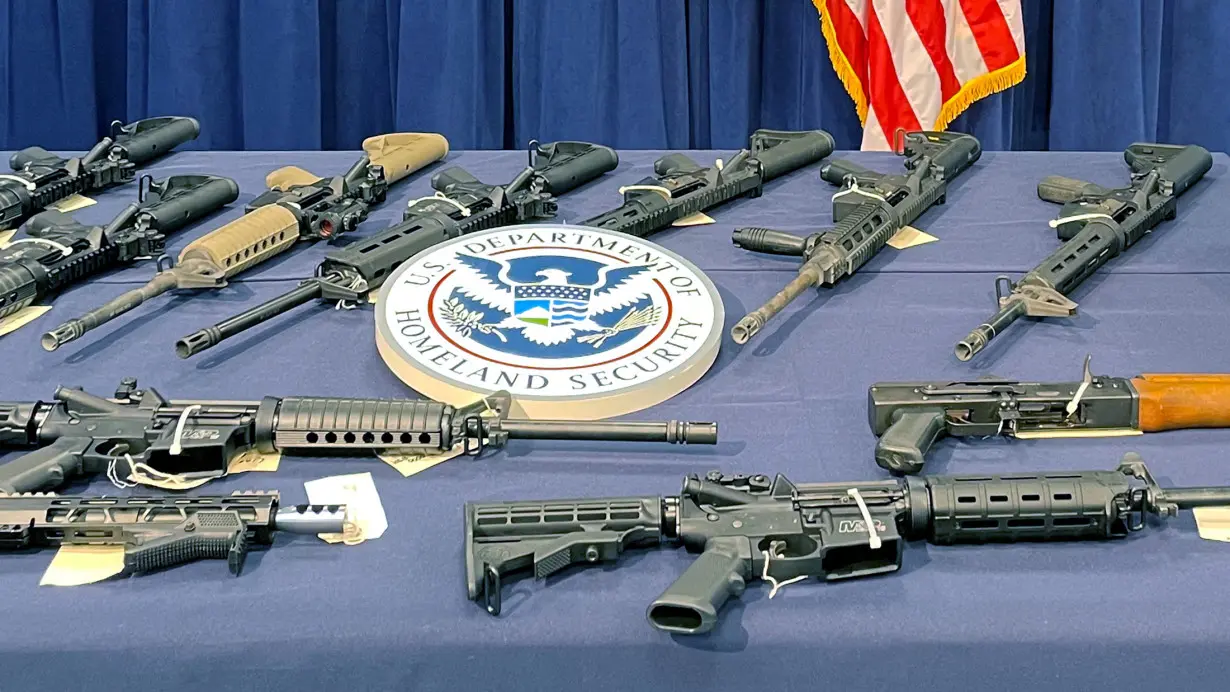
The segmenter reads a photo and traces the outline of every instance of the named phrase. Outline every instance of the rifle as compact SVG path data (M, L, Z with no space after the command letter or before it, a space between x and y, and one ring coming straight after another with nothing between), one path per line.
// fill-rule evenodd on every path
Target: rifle
M879 437L875 452L876 463L890 472L911 474L921 472L929 448L941 437L1006 437L1029 439L1056 437L1101 437L1194 428L1230 427L1230 375L1206 374L1144 374L1134 378L1093 376L1087 356L1081 381L1043 383L1001 379L963 381L876 383L869 388L868 413L873 432Z
M112 479L130 475L139 464L189 480L223 475L232 456L252 448L262 453L289 451L321 455L359 454L391 449L401 452L442 453L461 447L461 453L477 457L488 447L500 448L510 439L642 441L682 444L716 444L717 424L674 421L648 422L601 422L509 419L513 401L507 392L498 392L468 406L456 407L429 400L316 397L266 397L260 401L167 400L154 389L139 390L135 378L124 379L111 400L78 389L58 387L51 402L0 402L0 447L33 447L38 448L0 466L0 492L28 492L53 489L74 476L106 472Z
M165 496L101 497L60 496L45 494L0 495L0 551L73 545L120 545L124 547L123 575L143 573L202 559L226 559L230 573L237 576L241 573L250 545L272 545L275 531L300 534L341 533L345 527L345 505L308 505L280 506L278 492L238 492L229 496L169 497Z
M494 615L499 615L501 576L531 568L540 580L570 565L615 561L625 549L680 543L700 557L647 609L648 622L657 629L682 634L705 633L716 625L719 610L729 598L741 595L749 581L760 578L771 585L770 599L785 585L811 577L835 581L900 570L904 541L921 539L939 545L996 542L1118 539L1145 528L1145 514L1173 518L1179 509L1230 505L1230 487L1160 488L1139 456L1130 452L1115 471L1014 473L1010 476L913 476L881 481L794 484L783 476L710 474L685 478L680 495L529 502L466 504L465 549L468 594Z
M486 229L555 216L557 206L554 198L602 175L618 166L618 155L608 147L582 142L557 142L541 145L533 142L530 149L529 165L505 186L486 185L458 166L434 174L432 184L438 195L411 201L404 213L403 222L362 241L329 253L317 268L314 277L304 280L297 288L217 324L184 337L176 343L176 353L184 359L314 299L355 304L380 287L397 266L422 251L456 237Z
M981 151L979 140L969 135L941 132L914 132L906 134L898 154L905 156L906 175L881 174L845 160L834 160L821 168L821 178L843 188L832 196L833 217L837 225L832 229L804 237L765 228L740 228L731 237L735 245L748 250L804 258L797 277L761 307L745 316L732 328L731 335L736 344L746 343L774 316L811 286L832 286L840 279L852 274L882 249L890 238L932 206L945 203L948 183L979 159Z
M138 188L138 201L129 205L105 226L85 226L69 215L56 210L47 210L33 216L23 225L24 234L19 235L0 251L0 318L13 314L52 293L113 267L162 254L166 236L234 201L238 195L238 187L232 179L222 177L182 175L156 182L149 176L143 176Z
M767 181L821 160L832 152L834 145L831 135L821 130L795 132L760 129L751 134L748 149L741 150L724 163L720 159L711 167L703 167L682 154L672 153L659 158L654 165L655 177L649 177L621 189L625 202L619 207L580 223L643 238L689 216L743 196L758 197Z
M81 317L64 323L42 336L42 347L50 352L171 289L222 289L234 276L286 251L298 241L332 240L352 230L367 217L370 208L385 201L388 186L447 154L447 140L436 134L399 133L369 138L363 142L364 155L343 175L324 179L292 165L273 171L265 178L269 189L246 206L244 216L193 241L181 251L177 264L160 257L155 277L145 285L125 293Z
M15 226L50 205L74 194L99 191L133 180L137 167L168 153L179 145L196 138L199 133L199 124L195 119L186 117L158 117L135 121L126 125L117 120L111 123L111 135L103 138L82 157L63 158L36 146L17 151L9 158L13 173L0 175L0 228Z
M1130 247L1161 222L1175 218L1178 197L1204 176L1213 163L1209 152L1202 147L1136 143L1125 149L1124 158L1131 170L1130 187L1112 190L1090 183L1059 176L1049 176L1038 184L1038 196L1045 201L1063 204L1059 218L1050 222L1064 244L1014 284L1005 274L995 279L996 298L999 311L955 345L955 356L962 361L968 361L1020 317L1073 317L1078 305L1066 296L1104 264Z

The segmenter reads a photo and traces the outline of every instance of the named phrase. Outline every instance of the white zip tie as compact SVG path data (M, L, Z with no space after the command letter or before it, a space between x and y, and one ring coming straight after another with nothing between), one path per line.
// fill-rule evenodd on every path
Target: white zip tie
M656 192L663 195L669 201L672 197L672 192L666 187L654 185L630 185L623 186L618 189L619 194L623 195L630 191L649 191Z
M849 188L835 193L832 197L834 200L842 196L850 194L856 194L875 199L881 202L888 203L885 197L876 193L867 191L859 187L856 179L852 179Z
M352 310L357 308L358 304L352 301L344 299L337 301L334 310ZM362 277L356 276L352 280L346 287L348 290L357 290L359 286L363 283Z
M877 550L882 547L882 542L879 536L867 506L857 488L849 488L847 494L854 499L863 517L869 537L869 547L873 550Z
M201 408L200 405L194 404L185 408L177 421L172 442L168 453L173 456L177 456L181 454L183 450L181 442L184 429L188 419L192 412Z
M1066 412L1069 417L1073 416L1078 409L1079 404L1084 394L1092 382L1092 376L1090 368L1091 358L1091 354L1087 354L1084 363L1081 383L1078 388L1073 398L1066 406Z
M15 175L7 174L0 174L0 180L11 180L20 183L28 189L28 190L33 191L37 189L37 185L34 183L24 178Z
M724 167L724 162L720 157L715 160L715 167L720 173Z
M765 557L761 576L762 580L770 584L771 588L769 595L770 599L774 598L781 589L790 584L798 582L806 579L806 575L800 575L784 581L779 581L768 574L772 555L771 551L762 551L762 555ZM780 542L773 542L770 546L771 550L775 550L782 545Z
M415 199L407 203L407 208L410 208L419 202L426 201L442 201L452 205L460 211L463 217L467 217L471 215L471 210L467 207L456 201L448 197L441 192L438 192L432 196Z
M1103 213L1096 213L1092 212L1090 213L1078 214L1051 220L1047 224L1052 228L1056 228L1062 224L1075 221L1098 219L1105 219L1118 225L1113 216Z
M116 487L122 489L131 488L139 484L132 482L126 482L119 478L117 467L118 457L112 457L108 465L106 474L109 481ZM127 452L123 457L129 464L130 471L137 464Z
M63 257L67 257L73 253L72 248L54 241L42 238L22 238L8 243L6 247L10 247L22 243L33 243L46 245L58 250L62 253Z

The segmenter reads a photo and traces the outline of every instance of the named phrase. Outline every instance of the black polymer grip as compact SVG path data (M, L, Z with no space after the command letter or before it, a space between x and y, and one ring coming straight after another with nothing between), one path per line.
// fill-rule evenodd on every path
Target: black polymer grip
M808 238L784 232L766 228L757 227L737 228L732 235L732 242L738 247L752 251L772 254L792 256L803 256L807 250Z
M153 190L158 196L158 201L143 206L139 213L155 228L165 233L174 232L236 200L239 192L236 182L232 179L218 176L192 175L170 176L161 183L156 183Z
M853 177L860 182L876 180L884 175L844 159L835 159L828 162L821 168L820 175L823 180L833 185L838 186L842 185L847 177Z
M815 163L831 154L834 149L834 141L829 133L819 130L803 132L780 131L760 129L754 132L750 141L750 149L753 157L761 163L764 183L765 182L808 165Z
M930 410L902 411L895 418L893 422L881 435L875 449L875 459L878 465L891 472L897 473L916 474L923 468L926 454L937 439L945 433L945 411L939 408Z
M247 553L246 527L239 514L233 511L200 511L162 535L152 536L126 547L124 558L125 573L143 573L163 569L202 559L226 559L231 573L237 576L241 573Z
M313 397L286 397L281 399L267 398L261 404L256 423L257 448L265 452L277 450L327 450L350 449L421 448L441 451L450 449L454 443L451 424L455 409L451 406L433 401L394 399L360 399Z
M1117 471L1087 471L1080 472L974 476L925 476L931 507L931 518L928 541L939 544L1114 538L1125 536L1129 529L1118 517L1116 498L1130 496L1131 486L1128 477Z
M1066 203L1076 201L1088 196L1101 196L1109 194L1111 190L1096 184L1080 180L1057 175L1049 175L1037 184L1037 192L1040 199L1055 203Z
M535 149L539 158L534 167L537 175L544 183L543 190L553 195L564 194L616 168L619 162L617 153L608 147L584 142L561 141L540 145Z
M125 152L125 158L137 164L142 164L167 153L181 144L196 139L200 132L199 123L194 118L173 116L144 119L116 127L114 138L114 146Z
M739 596L745 591L749 561L740 555L740 543L747 544L746 537L722 537L710 539L699 557L647 609L647 618L654 627L661 630L686 634L698 634L710 631L716 625L720 609L730 598Z

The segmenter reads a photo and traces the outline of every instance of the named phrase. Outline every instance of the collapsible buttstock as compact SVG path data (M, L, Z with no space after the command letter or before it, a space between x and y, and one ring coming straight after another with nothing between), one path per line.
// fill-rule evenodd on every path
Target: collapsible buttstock
M1176 373L1172 374L1145 374L1131 380L1139 398L1139 422L1141 430L1147 432L1192 428L1230 427L1230 374L1196 374Z
M220 269L225 277L229 278L280 253L293 245L298 238L298 219L290 210L275 204L257 209L226 225L190 243L180 254L180 263L190 260L205 260Z
M370 158L372 164L383 167L386 181L391 184L430 164L443 158L449 151L448 141L441 135L433 133L393 133L371 137L364 140L362 147Z
M274 170L268 174L265 181L268 189L285 191L296 185L310 185L320 181L321 177L296 166L287 166Z

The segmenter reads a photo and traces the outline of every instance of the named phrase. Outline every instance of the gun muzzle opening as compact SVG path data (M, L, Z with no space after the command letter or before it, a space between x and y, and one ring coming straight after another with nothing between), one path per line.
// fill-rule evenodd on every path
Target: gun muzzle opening
M968 361L985 347L987 341L985 337L981 334L979 330L975 330L968 335L965 340L958 342L954 348L954 352L959 361L965 362Z
M41 336L40 343L43 349L49 352L57 350L59 347L80 337L85 332L77 326L77 320L72 320L61 325L50 331L45 333Z
M216 338L209 329L204 329L181 339L176 342L175 349L177 356L183 360L212 347L221 340Z
M731 330L731 337L734 342L741 345L747 343L763 326L765 322L759 315L752 313L741 319Z

